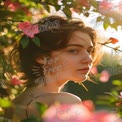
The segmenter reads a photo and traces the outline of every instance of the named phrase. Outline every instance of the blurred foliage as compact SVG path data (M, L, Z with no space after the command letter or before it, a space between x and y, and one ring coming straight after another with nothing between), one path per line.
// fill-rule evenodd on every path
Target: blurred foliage
M42 104L38 102L36 103L36 107L39 113L41 114L39 115L42 116L47 109L47 106L44 104ZM21 121L22 122L43 122L42 118L40 117L40 119L38 116L38 118L34 116L33 116L31 117L30 117Z
M117 5L118 4L115 5L108 1L106 3L105 0L101 1L97 0L0 0L0 97L4 99L0 99L0 107L4 107L9 105L11 104L5 100L11 100L15 98L17 94L18 94L24 89L24 85L18 83L17 79L11 80L13 76L13 75L17 75L17 71L14 69L12 65L11 65L9 52L11 51L14 44L15 43L19 43L20 37L21 39L22 33L18 28L18 23L28 21L32 23L36 23L40 19L43 17L47 16L51 13L51 9L54 8L56 12L57 11L62 10L67 17L71 19L72 13L73 12L77 12L79 15L82 14L87 17L95 13L98 15L95 21L93 22L101 22L101 23L106 30L109 26L110 27L117 29L118 26L122 26L122 15L120 11L118 10L122 8L122 4L121 2ZM4 111L0 111L1 114ZM33 117L32 120L34 119Z
M99 100L95 103L99 104L103 104L111 107L111 109L114 109L112 110L118 113L121 118L122 116L122 81L118 80L113 80L112 83L114 86L111 90L110 92L105 92L105 94L100 96L98 96L98 98Z

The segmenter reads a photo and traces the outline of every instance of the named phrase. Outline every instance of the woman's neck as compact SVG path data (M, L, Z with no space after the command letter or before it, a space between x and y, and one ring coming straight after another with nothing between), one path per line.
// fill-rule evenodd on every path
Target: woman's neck
M39 92L60 92L60 87L54 84L55 85L49 84L44 85L46 86L38 85L37 88Z
M46 80L46 84L44 85L40 83L40 84L31 88L30 87L30 91L34 93L36 95L47 93L53 93L54 92L59 93L61 91L62 87L65 83L68 83L64 80L65 81L60 81L57 77L56 79L53 77L51 77L47 76L49 77L46 76L47 79L44 80Z
M42 94L53 93L59 93L60 91L60 87L58 87L58 86L54 84L55 85L49 84L47 84L44 86L41 84L38 85L27 89L27 92L32 92L30 93L34 95L32 96L36 96L34 97L41 95L41 94L44 95Z

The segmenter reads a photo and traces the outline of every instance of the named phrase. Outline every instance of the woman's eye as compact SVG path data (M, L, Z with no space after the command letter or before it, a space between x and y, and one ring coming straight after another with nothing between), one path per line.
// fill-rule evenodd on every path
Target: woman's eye
M68 52L73 53L75 54L79 52L79 50L75 49L71 49L73 50L69 50Z

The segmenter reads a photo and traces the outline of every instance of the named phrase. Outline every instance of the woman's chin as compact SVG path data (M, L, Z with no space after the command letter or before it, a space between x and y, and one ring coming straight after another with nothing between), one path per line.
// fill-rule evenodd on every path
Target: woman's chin
M84 75L84 76L78 78L73 80L75 83L79 83L83 82L87 80L87 76Z

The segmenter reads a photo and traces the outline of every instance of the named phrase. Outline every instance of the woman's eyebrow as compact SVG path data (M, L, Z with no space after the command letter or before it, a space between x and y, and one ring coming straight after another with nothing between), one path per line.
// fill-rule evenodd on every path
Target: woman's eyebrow
M83 48L84 46L80 44L69 44L65 47L75 46ZM88 48L93 48L93 46L89 46Z
M70 44L66 45L66 47L75 46L82 47L83 49L84 46L80 44Z

